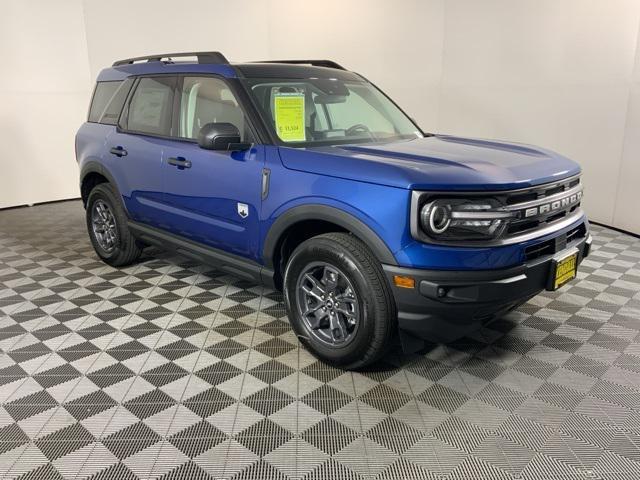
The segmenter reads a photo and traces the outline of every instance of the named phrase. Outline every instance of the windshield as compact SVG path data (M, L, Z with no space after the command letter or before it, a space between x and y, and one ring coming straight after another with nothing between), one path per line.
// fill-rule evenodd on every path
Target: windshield
M248 90L253 97L265 122L271 127L282 144L301 147L351 143L374 142L422 137L420 130L400 109L374 86L365 82L321 78L313 79L246 79Z

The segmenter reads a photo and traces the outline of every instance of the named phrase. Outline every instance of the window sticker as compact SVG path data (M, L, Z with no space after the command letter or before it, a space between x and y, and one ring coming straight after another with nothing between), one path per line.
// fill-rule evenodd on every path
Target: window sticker
M280 94L275 95L274 100L275 120L277 133L281 140L287 142L306 141L305 128L305 100L304 95L295 93L289 94Z

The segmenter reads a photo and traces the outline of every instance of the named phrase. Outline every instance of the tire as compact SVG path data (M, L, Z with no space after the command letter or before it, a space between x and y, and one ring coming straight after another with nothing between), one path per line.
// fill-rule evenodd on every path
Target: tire
M292 327L305 347L317 357L330 365L349 370L361 369L378 361L386 352L396 332L397 316L395 302L379 262L366 245L352 235L344 233L327 233L312 238L299 245L288 260L284 276L284 300ZM305 315L309 310L315 313ZM318 293L325 291L324 297Z
M87 227L91 242L98 256L106 263L112 266L117 267L129 265L139 258L142 252L141 246L131 234L127 225L127 216L119 198L111 185L107 183L100 183L89 193L86 209L86 217ZM107 223L112 226L109 240L105 240L105 234L100 232L104 225L104 215L100 215L99 210L114 220ZM103 222L102 226L94 228L94 215L100 217Z

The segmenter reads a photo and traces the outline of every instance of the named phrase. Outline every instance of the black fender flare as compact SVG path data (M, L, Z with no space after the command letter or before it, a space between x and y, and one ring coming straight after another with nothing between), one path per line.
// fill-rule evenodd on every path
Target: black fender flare
M91 160L83 165L80 172L80 187L84 181L85 177L91 173L97 173L105 177L117 189L117 185L114 178L111 174L99 161Z
M333 223L352 233L365 243L372 251L378 260L382 263L392 265L397 265L397 261L391 251L381 238L366 224L351 214L337 208L320 204L307 204L291 208L280 215L272 225L267 233L263 246L263 257L264 265L268 268L274 268L274 259L278 243L285 231L294 224L305 220L320 220Z
M85 179L88 175L92 173L96 173L101 175L106 178L116 191L120 199L122 198L120 191L113 175L98 161L93 160L88 162L87 162L81 167L80 176L80 189L82 189L82 185ZM124 201L123 204L124 207Z
M103 166L100 162L93 160L87 162L82 166L80 174L80 189L82 192L82 185L86 176L92 173L96 173L101 175L107 179L110 184L115 190L122 207L129 218L130 216L122 195L115 179L108 169Z

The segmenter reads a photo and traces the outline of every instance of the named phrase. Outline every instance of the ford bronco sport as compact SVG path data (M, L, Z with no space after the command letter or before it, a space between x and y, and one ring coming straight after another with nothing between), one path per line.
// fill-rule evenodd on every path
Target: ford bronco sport
M213 265L222 270L282 290L291 325L303 344L324 361L345 368L360 368L381 358L398 331L403 349L416 352L425 340L446 342L462 336L513 309L545 289L553 291L575 277L579 263L588 255L591 242L587 219L580 207L582 191L579 165L561 155L533 146L424 133L395 103L365 78L327 60L295 60L233 64L217 51L155 55L118 61L99 74L88 117L77 133L76 149L89 236L98 255L111 266L124 266L136 260L146 245L155 245Z

